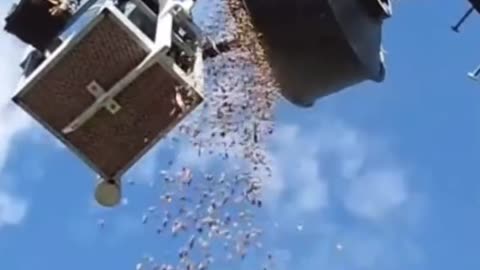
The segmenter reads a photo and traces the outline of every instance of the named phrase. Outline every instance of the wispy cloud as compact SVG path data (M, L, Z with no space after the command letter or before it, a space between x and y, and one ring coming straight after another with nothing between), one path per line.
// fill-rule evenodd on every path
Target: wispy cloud
M298 213L317 211L328 206L328 183L323 173L320 169L317 158L319 150L319 144L314 142L311 138L302 133L299 126L285 124L278 127L272 141L270 157L273 161L272 167L273 175L271 179L267 180L265 194L267 199L271 205L277 205L282 201L282 208L286 205L290 205L289 209Z
M12 148L13 142L19 134L28 129L31 125L31 120L27 115L12 104L10 99L16 88L17 82L20 77L20 69L18 66L24 51L24 46L11 36L2 31L0 34L0 59L3 59L0 63L0 81L3 85L0 94L0 174L4 173L4 167ZM25 215L27 208L27 204L25 200L15 195L2 184L2 180L0 180L0 227L3 225L12 225L20 223ZM13 1L2 1L0 4L0 17L4 18ZM0 26L3 30L4 21L2 20Z
M311 196L312 190L315 190L315 203L310 204L306 209L317 210L339 201L351 214L363 218L378 218L387 214L391 210L401 206L409 197L407 173L392 157L392 153L372 136L355 129L339 121L324 119L317 122L317 129L301 130L299 125L291 124L280 125L277 129L272 142L271 155L275 162L274 166L276 169L272 185L286 187L280 190L291 194L278 194L276 196L296 198L295 207L305 205L305 200Z
M22 221L25 216L27 208L27 204L25 200L19 198L4 191L0 191L0 228L6 225L17 225Z
M375 220L384 216L391 210L396 208L404 203L408 199L409 193L407 189L407 184L401 171L394 169L385 168L371 171L354 179L348 188L344 199L346 208L353 214L359 217Z
M277 223L281 224L276 232L272 233L271 238L278 246L292 253L289 265L299 269L395 269L421 263L422 253L415 241L412 226L417 226L425 197L411 185L412 174L405 169L385 142L385 138L368 133L335 119L322 118L317 120L313 129L302 129L298 124L283 124L277 128L271 148L271 156L275 160L272 184L277 192L274 196L271 218ZM308 249L302 248L308 245Z

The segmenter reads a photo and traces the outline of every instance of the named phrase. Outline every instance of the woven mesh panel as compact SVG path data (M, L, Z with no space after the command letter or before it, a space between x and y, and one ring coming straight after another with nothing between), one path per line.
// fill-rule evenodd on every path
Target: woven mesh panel
M175 109L175 87L178 83L159 65L154 65L142 74L114 99L121 105L121 110L114 115L103 109L76 131L63 138L99 173L105 176L114 176L125 171L138 158L161 136L169 129L171 125L185 115L180 115L180 110ZM94 79L106 90L143 60L147 53L115 22L107 16L78 44L68 53L32 87L21 96L17 97L17 102L21 103L44 124L60 135L61 130L95 101L94 97L86 90L86 86Z

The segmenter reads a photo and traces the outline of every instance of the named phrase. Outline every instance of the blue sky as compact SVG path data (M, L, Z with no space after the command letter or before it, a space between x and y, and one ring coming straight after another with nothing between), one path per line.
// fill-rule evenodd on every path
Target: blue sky
M444 1L441 6L434 0L419 1L395 1L394 16L386 23L384 40L387 53L387 79L383 84L366 83L323 99L313 109L299 109L283 102L278 109L276 131L270 142L270 152L273 159L274 177L267 184L268 206L257 214L258 221L268 232L264 243L275 255L279 269L377 270L416 269L478 269L480 187L478 166L480 149L480 84L467 79L466 74L480 62L478 51L480 16L473 16L465 25L461 35L450 32L450 27L468 7L466 1ZM166 165L167 159L174 158L179 165L204 166L210 161L195 160L189 147L183 146L171 150L164 143L139 163L129 175L141 183L125 188L129 203L114 210L107 211L95 207L92 201L93 175L88 169L10 102L19 72L17 65L23 51L22 44L3 33L0 37L0 78L3 87L0 95L0 268L17 270L38 269L135 269L135 265L144 254L150 254L159 260L174 260L175 253L167 239L156 237L150 228L141 224L142 213L155 199L148 185ZM0 3L0 13L3 17L10 1ZM105 226L101 231L97 225L98 219L105 219ZM246 269L241 264L235 263L227 269Z

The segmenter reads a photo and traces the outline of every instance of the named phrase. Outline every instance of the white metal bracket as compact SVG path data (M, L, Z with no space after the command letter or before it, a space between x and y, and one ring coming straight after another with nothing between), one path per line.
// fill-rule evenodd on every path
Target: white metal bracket
M96 101L102 101L100 102L95 102L92 106L96 113L100 108L104 108L112 114L116 114L122 107L102 88L96 81L92 81L86 88L88 92L92 94L96 99ZM74 131L93 116L84 112L61 131L65 134L68 134Z
M106 93L106 92L103 88L103 87L99 85L96 81L92 81L87 87L87 90L97 99L102 98L100 97ZM107 99L103 105L103 107L107 110L112 114L116 114L121 108L121 106L116 101L112 99Z

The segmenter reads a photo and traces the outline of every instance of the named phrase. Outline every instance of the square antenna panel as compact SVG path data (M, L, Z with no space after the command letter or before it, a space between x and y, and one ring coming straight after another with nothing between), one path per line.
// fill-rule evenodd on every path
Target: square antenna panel
M161 138L199 105L203 100L202 94L196 90L190 78L184 73L166 56L143 72L120 92L101 107L96 113L73 132L65 134L64 128L81 115L106 91L139 65L152 50L154 44L144 35L122 14L114 8L109 7L104 10L73 38L64 42L26 81L13 101L21 107L65 144L71 150L101 176L106 178L119 177L127 170ZM177 102L179 94L188 106L182 109Z

